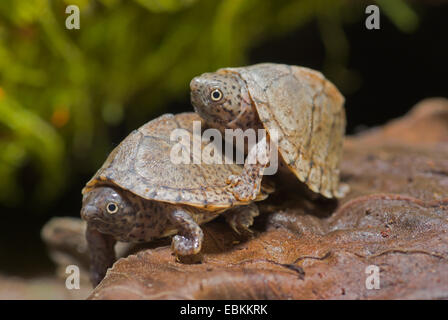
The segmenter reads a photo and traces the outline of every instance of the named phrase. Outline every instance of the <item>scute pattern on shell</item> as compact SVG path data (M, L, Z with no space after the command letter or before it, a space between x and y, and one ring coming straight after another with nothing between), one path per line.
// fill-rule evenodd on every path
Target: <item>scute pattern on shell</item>
M213 210L221 208L227 208L237 205L243 205L249 203L239 201L227 189L226 178L230 175L237 175L242 173L242 166L235 164L175 164L171 162L170 155L171 149L178 141L170 141L170 135L174 129L186 129L190 135L190 141L193 141L193 121L202 121L196 113L183 113L177 115L167 114L153 120L134 131L114 149L105 162L92 179L87 184L83 191L85 193L99 183L113 184L146 199L155 200L176 204L183 204ZM262 200L268 196L262 192L257 200ZM202 148L209 143L202 142Z
M339 189L339 166L342 154L342 147L346 123L344 106L344 98L335 86L330 82L319 72L307 68L280 64L264 63L247 67L219 69L221 73L233 72L239 74L246 83L262 124L271 136L275 129L278 134L278 146L280 155L294 174L312 190L329 198L343 196Z

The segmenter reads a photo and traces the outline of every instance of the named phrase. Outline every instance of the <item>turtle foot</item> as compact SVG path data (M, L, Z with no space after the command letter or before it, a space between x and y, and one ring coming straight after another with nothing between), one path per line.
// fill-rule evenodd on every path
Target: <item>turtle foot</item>
M202 231L201 233L201 237L197 237L189 238L182 235L177 235L173 237L172 244L172 248L173 252L177 255L183 256L192 255L199 253L201 249L202 245Z
M237 234L241 234L241 232L252 234L254 232L250 228L254 222L254 217L259 216L259 211L257 206L253 203L247 206L237 207L228 211L225 216L226 220L229 225Z

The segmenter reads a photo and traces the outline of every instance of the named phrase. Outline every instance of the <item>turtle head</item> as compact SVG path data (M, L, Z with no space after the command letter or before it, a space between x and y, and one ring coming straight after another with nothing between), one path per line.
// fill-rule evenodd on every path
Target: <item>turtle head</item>
M205 73L192 79L190 83L191 95L191 102L196 111L210 127L216 128L224 132L225 128L234 129L240 128L245 129L251 127L255 112L252 106L252 101L249 95L248 89L246 84L237 73L231 72L227 70L220 70L213 73Z
M130 196L110 186L99 186L91 189L84 194L81 212L81 218L89 223L89 224L103 233L110 234L118 237L128 234L132 229L135 223L137 211Z

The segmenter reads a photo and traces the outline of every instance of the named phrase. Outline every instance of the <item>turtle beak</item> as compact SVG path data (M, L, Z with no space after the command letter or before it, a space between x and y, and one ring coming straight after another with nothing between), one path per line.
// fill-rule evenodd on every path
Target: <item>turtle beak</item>
M95 207L88 205L87 206L83 206L81 210L81 218L86 221L91 221L99 218L100 214L99 210Z
M191 103L194 109L203 119L207 121L210 117L209 111L209 107L207 102L207 98L204 95L207 90L203 88L207 88L207 84L206 84L204 79L200 76L199 76L192 79L190 83L190 87L191 91L190 96Z
M205 103L207 95L208 95L208 88L210 87L210 83L212 83L207 78L202 75L203 76L198 76L194 78L190 81L191 100L203 103Z

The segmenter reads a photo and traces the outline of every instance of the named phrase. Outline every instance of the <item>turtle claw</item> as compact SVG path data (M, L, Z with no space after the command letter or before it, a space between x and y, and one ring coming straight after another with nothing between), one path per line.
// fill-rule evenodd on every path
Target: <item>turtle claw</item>
M240 235L242 233L238 230L237 223L231 219L227 219L227 222L230 227L236 234Z

